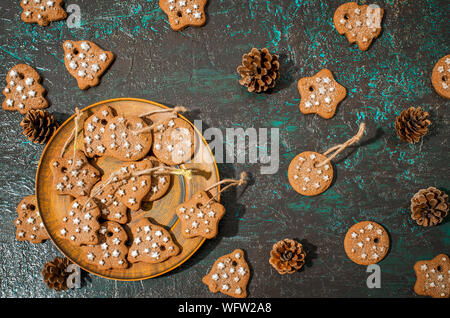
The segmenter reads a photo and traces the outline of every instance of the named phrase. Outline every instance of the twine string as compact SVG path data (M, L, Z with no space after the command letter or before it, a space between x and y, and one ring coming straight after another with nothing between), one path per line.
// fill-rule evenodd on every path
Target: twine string
M74 128L71 133L71 134L63 145L60 157L64 157L64 154L72 141L74 141L73 162L74 165L75 159L75 154L77 147L77 142L76 142L78 135L78 129L79 121L81 117L81 113L77 106L75 109L76 116L75 119L75 124Z
M214 188L226 183L229 183L219 191L213 196L210 199L205 205L209 204L217 198L218 196L229 188L235 186L240 186L247 183L247 175L246 171L241 173L241 178L239 179L225 179L218 182L209 187L203 191L208 192Z
M172 114L175 115L181 112L186 112L187 108L183 106L177 106L173 108L153 110L139 115L140 118L148 116L153 114L160 113L165 113L167 112ZM153 123L153 124L149 126L142 129L133 131L133 134L136 135L143 133L152 131L156 123Z
M322 162L317 165L318 168L328 163L334 158L341 152L348 147L353 144L359 141L361 138L365 130L365 123L361 123L358 130L357 134L347 141L345 143L334 146L329 149L325 152L322 154L325 156L329 155L331 153L333 154Z

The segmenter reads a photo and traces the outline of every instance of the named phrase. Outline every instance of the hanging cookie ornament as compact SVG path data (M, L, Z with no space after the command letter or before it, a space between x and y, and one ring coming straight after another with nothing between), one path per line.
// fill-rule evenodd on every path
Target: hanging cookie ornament
M324 153L322 154L310 151L306 151L296 156L291 162L288 169L288 178L291 185L296 192L306 196L314 196L322 193L329 188L333 180L334 175L331 160L346 148L360 140L365 130L365 124L361 123L357 134L343 144L337 145L329 149Z
M241 172L241 179L225 179L213 185L202 191L200 191L193 195L191 199L179 205L176 209L176 213L180 220L182 235L187 238L202 237L210 239L216 236L218 232L218 225L225 213L225 207L216 200L221 193L234 186L239 186L247 183L247 176L245 172ZM213 196L210 195L209 191L223 184L227 184L224 188L219 191Z

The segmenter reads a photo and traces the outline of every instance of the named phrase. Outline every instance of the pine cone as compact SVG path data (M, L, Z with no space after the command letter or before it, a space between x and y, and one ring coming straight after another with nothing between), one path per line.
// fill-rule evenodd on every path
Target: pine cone
M395 125L395 129L400 139L406 141L410 143L415 143L419 141L422 136L426 135L428 131L428 126L432 123L428 119L430 113L422 111L421 107L415 108L411 107L407 109L402 111L400 115L396 118Z
M68 276L68 273L66 273L66 269L70 262L67 258L56 257L53 261L45 263L42 274L44 281L48 287L48 288L53 289L57 291L66 290L67 288L66 280Z
M278 60L278 56L269 52L267 48L260 49L253 48L250 53L242 55L242 64L237 69L238 72L242 77L239 82L242 85L248 87L248 91L260 93L274 87L276 82L279 77L280 64Z
M35 143L43 144L47 142L56 130L58 127L58 125L53 114L51 114L47 111L43 110L29 110L19 125L23 128L23 134L28 137L29 140Z
M429 187L429 188L421 190L412 197L411 202L411 218L417 222L417 224L427 227L428 226L434 226L442 222L444 218L448 215L449 206L448 205L448 195L438 189L433 187Z
M273 245L273 249L271 250L270 255L269 263L281 274L291 274L299 270L305 263L306 253L302 245L302 244L290 239L285 239L280 241Z

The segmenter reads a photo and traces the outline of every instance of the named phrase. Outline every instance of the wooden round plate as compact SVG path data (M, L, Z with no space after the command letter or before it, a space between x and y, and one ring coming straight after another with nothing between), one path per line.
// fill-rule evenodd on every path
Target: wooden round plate
M159 200L152 202L144 202L139 211L131 213L131 224L144 217L148 217L152 222L161 225L170 230L175 241L181 249L180 254L158 264L138 263L132 264L126 269L104 270L83 260L78 248L56 234L61 224L61 220L73 198L68 195L57 195L56 190L52 190L52 175L49 162L54 158L60 156L62 147L75 128L74 114L65 122L59 128L48 143L42 154L37 171L36 182L36 194L39 208L45 228L54 244L65 256L85 270L93 274L110 279L121 280L140 280L155 277L168 272L179 266L193 255L206 239L200 238L185 239L181 234L181 226L174 209L183 202L191 198L194 193L198 192L219 181L218 169L212 153L207 143L195 126L182 116L177 115L188 122L194 127L196 150L192 162L181 165L181 167L198 171L189 179L174 174L171 179L171 185L167 194ZM120 115L138 115L150 111L169 107L150 101L131 98L118 98L104 101L94 104L83 109L76 141L78 149L83 149L83 133L82 129L84 120L100 107L106 105L110 106ZM122 162L109 157L101 157L89 160L107 175L116 170ZM162 113L150 116L151 121L158 121L169 117L170 113ZM210 191L213 196L219 188ZM74 147L73 141L68 147ZM126 224L124 229L128 230Z

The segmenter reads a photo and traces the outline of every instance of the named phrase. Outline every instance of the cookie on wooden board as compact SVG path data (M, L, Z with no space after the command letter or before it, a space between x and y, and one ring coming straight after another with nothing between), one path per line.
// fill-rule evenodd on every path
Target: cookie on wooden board
M322 193L328 189L332 182L334 173L331 162L319 167L316 166L327 159L327 157L318 153L309 151L305 151L294 158L291 162L288 169L288 178L289 182L295 191L306 196L314 196Z
M125 224L129 221L129 217L127 211L127 206L125 205L118 199L116 191L117 191L117 185L111 184L105 185L106 181L99 181L92 189L91 194L95 194L93 199L101 211L101 217L106 220L113 221L121 224Z
M414 266L414 268L417 278L414 288L416 294L424 296L430 296L434 298L449 298L450 292L450 264L449 257L444 254L440 254L431 260L418 261Z
M181 231L183 236L187 238L191 238L200 236L205 238L210 239L216 236L218 232L218 224L225 214L225 209L223 205L214 200L210 202L210 195L204 191L200 191L193 195L191 199L179 205L176 209L176 213L181 223Z
M87 262L96 265L101 269L123 269L128 267L127 257L128 249L126 245L128 238L128 236L120 224L110 221L100 224L99 235L99 241L97 245L91 245L82 247L82 258Z
M351 2L340 5L335 12L333 20L337 30L341 35L345 35L350 43L352 44L356 42L360 50L365 51L369 48L374 39L380 35L382 29L381 26L384 10L375 4L359 6L356 2Z
M141 262L150 263L160 263L171 257L179 254L180 248L175 244L169 231L158 225L151 223L147 218L143 218L136 223L130 226L132 234L133 243L129 249L128 260L131 263Z
M37 23L41 26L46 26L50 24L50 22L57 21L65 19L67 15L66 11L62 8L63 0L21 0L20 5L23 9L21 16L22 20L27 23Z
M247 286L250 276L250 270L244 256L244 252L240 249L236 249L231 253L223 256L217 259L209 273L203 277L202 282L207 285L212 293L220 292L226 295L237 298L243 298L247 297Z
M106 144L104 139L106 128L115 116L114 111L111 107L107 106L102 106L84 121L84 125L83 132L84 136L83 140L84 150L87 157L91 158L97 156L103 156L107 153L107 149Z
M99 85L100 78L105 72L114 60L114 56L112 52L103 50L94 43L89 41L72 41L68 40L63 43L63 46L65 55L64 60L66 68L69 72L77 81L79 88L83 90Z
M45 240L49 238L49 236L45 228L40 215L37 204L36 195L29 195L22 199L16 209L18 216L15 221L16 231L16 239L19 241L29 241L33 243L40 243Z
M168 17L171 28L175 31L179 31L183 29L188 26L195 26L199 27L204 25L206 22L206 17L204 9L207 2L207 0L159 0L159 6Z
M313 113L317 114L323 118L328 119L333 117L336 111L338 105L346 96L346 89L335 80L330 70L327 69L323 69L313 76L301 78L298 83L298 89L301 96L301 102L299 106L300 110L303 114L309 114Z
M150 190L146 196L144 197L143 201L149 202L158 200L164 196L168 191L170 187L171 179L171 174L155 174L151 176L151 183ZM151 161L153 167L157 167L161 166L162 167L166 166L155 157L151 156L146 158Z
M40 83L41 79L40 75L31 67L25 64L17 64L7 73L6 80L7 84L3 91L5 98L2 104L3 109L11 111L18 111L22 114L26 114L30 109L42 109L48 107L48 102L44 97L46 90Z
M449 99L450 97L450 55L446 55L439 60L436 64L433 69L432 76L432 84L438 94L443 97Z
M386 230L380 225L371 221L363 221L352 226L347 233L344 240L344 246L346 253L351 260L356 263L362 265L366 265L375 264L379 262L387 255L390 244L389 236Z

